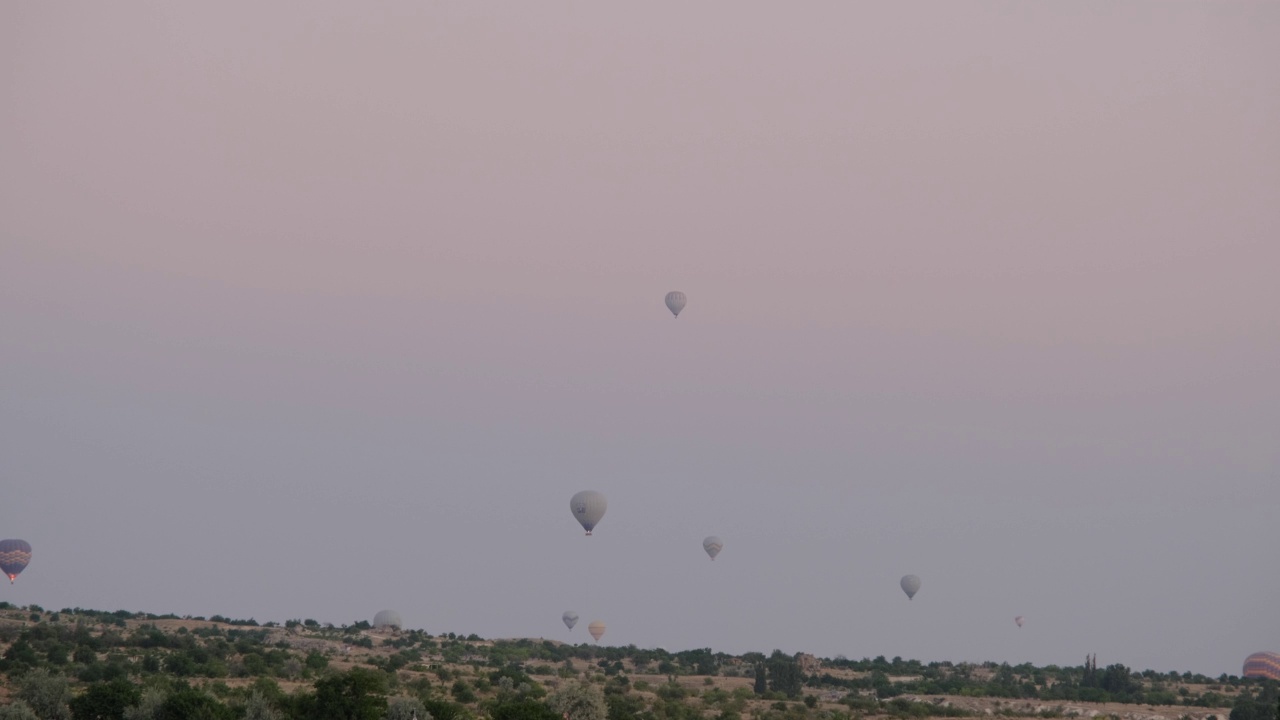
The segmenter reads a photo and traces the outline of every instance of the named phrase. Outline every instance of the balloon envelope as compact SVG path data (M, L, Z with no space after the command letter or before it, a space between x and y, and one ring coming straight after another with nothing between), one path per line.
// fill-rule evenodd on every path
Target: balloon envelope
M1265 652L1259 652L1249 656L1244 663L1242 676L1246 678L1262 678L1274 680L1280 680L1280 654Z
M703 548L713 561L720 552L723 548L723 543L718 536L709 536L703 540Z
M921 581L919 577L914 575L906 575L900 579L900 585L902 589L907 595L910 601L919 590L921 586Z
M591 535L594 527L601 520L607 509L607 501L604 495L598 492L589 490L576 493L570 500L570 507L574 517L578 520L585 530L587 535Z
M0 540L0 568L9 578L12 584L16 577L30 562L32 555L32 548L26 541L19 539Z
M571 631L578 621L579 617L577 613L572 611L566 611L562 616L562 620Z
M401 618L397 612L392 610L383 610L376 613L373 622L374 628L389 628L400 629L402 626Z
M588 630L592 637L597 641L602 637L606 630L606 626L604 622L597 620L590 623L588 627Z
M1016 616L1014 620L1018 627L1022 627L1024 623L1024 616Z
M683 309L687 303L687 299L684 293L679 291L671 291L665 297L665 304L677 319L679 314Z

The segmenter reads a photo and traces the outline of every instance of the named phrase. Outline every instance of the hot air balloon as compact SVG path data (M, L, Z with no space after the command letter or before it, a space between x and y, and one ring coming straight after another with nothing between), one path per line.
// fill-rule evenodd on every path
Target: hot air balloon
M1019 628L1023 626L1024 622L1024 616L1015 616L1014 621Z
M373 627L377 629L382 629L389 628L398 630L402 628L402 624L401 619L398 613L392 610L381 610L375 614L373 622Z
M598 492L589 490L576 493L571 499L570 503L571 511L575 517L586 531L586 535L590 536L595 525L599 523L607 509L607 501L604 495Z
M723 543L719 537L715 536L709 536L703 540L703 548L713 561L723 548Z
M572 611L566 611L562 616L562 620L571 631L578 621L579 617L577 613Z
M32 548L26 541L19 539L0 540L0 570L7 574L12 584L16 580L16 576L29 564L32 556Z
M665 297L665 303L676 319L686 305L687 299L684 293L679 291L671 291Z
M1264 678L1274 680L1280 680L1280 654L1268 652L1260 652L1248 656L1244 663L1242 677L1249 678Z
M901 588L907 595L910 601L921 587L921 581L919 577L915 575L906 575L901 578L900 583Z
M592 637L598 642L605 632L606 626L604 622L597 620L590 623L588 627L588 630Z

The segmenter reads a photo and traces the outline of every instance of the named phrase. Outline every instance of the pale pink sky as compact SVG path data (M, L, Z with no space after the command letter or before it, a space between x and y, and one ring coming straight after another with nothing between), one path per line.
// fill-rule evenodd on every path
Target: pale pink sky
M1062 2L354 3L310 2L7 3L0 10L0 535L30 539L37 559L2 599L62 606L353 622L388 606L427 630L562 637L565 608L608 621L607 643L1074 664L1087 652L1139 667L1233 673L1248 652L1280 649L1276 522L1280 494L1280 2ZM610 511L588 549L564 506L584 487L609 494ZM668 289L687 292L689 308L674 322L661 304ZM913 571L925 582L907 606L896 579ZM713 568L699 548L708 533L726 540ZM123 545L139 569L112 573ZM584 562L600 585L584 598Z

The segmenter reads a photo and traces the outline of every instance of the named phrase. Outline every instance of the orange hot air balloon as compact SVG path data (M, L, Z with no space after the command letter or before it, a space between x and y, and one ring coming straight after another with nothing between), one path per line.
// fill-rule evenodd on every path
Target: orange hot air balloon
M9 577L12 585L17 576L28 565L32 556L32 548L26 541L19 539L0 540L0 569Z
M606 626L604 622L598 620L591 622L588 626L588 630L592 637L598 642L605 632Z

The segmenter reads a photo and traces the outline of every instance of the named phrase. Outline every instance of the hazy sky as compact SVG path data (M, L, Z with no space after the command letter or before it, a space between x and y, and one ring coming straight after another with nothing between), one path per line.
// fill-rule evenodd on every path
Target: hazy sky
M586 640L586 621L605 619L607 644L1080 665L1086 653L1139 668L1237 674L1246 654L1280 647L1280 2L1048 2L344 2L292 2L0 4L0 535L32 542L34 563L0 598L20 604L350 623L389 607L427 631ZM595 536L585 539L567 506L579 489L604 491L610 507ZM688 308L674 321L661 301L672 288L688 293ZM905 572L924 579L913 603L897 587ZM714 564L700 548L709 533L726 542ZM566 608L584 616L572 634L559 621Z

